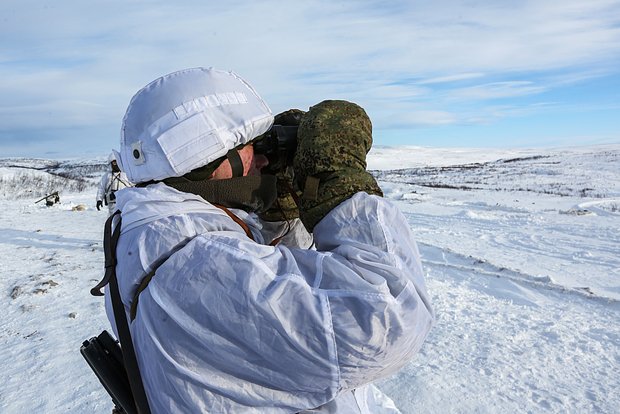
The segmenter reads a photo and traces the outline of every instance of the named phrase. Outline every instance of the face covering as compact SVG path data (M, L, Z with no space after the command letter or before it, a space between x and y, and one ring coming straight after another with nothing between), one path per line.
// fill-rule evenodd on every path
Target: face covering
M260 213L268 209L274 202L277 196L276 177L272 175L259 175L257 176L245 176L226 179L215 180L211 179L191 181L183 177L168 178L162 181L167 185L181 191L198 195L213 204L218 204L228 208L235 208L247 211Z

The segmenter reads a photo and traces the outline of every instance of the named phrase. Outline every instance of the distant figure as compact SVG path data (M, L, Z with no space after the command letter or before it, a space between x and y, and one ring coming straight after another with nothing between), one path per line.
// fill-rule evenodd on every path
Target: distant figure
M114 153L111 153L108 159L110 166L110 171L108 171L102 176L97 194L96 207L99 211L104 204L108 207L110 215L114 212L116 204L116 199L115 192L123 188L134 186L128 179L125 173L120 171Z
M50 207L57 203L60 203L60 199L59 194L58 192L55 192L46 197L46 206Z
M56 191L43 197L36 201L35 200L35 204L40 202L44 200L47 207L50 207L57 203L60 203L60 199L58 191Z

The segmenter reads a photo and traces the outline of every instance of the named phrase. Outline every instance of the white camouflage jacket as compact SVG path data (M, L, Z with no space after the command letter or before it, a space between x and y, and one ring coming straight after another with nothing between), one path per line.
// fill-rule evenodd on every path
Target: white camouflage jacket
M318 413L358 414L399 413L392 401L369 383L395 373L417 354L434 320L423 277L418 250L406 219L389 200L359 192L329 213L314 229L315 250L282 245L269 246L262 233L263 227L255 215L238 210L232 210L249 226L256 241L249 239L241 228L222 211L199 197L158 184L140 188L127 188L117 193L117 208L122 211L121 235L117 249L117 275L122 298L128 313L137 286L155 262L167 257L139 298L136 318L130 324L141 373L151 409L155 413ZM114 317L107 294L105 306L114 329ZM307 243L303 235L288 237L291 243ZM276 233L271 227L269 239Z

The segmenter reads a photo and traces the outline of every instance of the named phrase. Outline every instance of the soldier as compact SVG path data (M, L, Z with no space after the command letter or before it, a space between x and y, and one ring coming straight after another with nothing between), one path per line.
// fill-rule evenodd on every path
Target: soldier
M171 73L150 83L134 96L123 119L119 163L131 181L139 184L118 194L117 204L122 220L116 255L116 275L148 402L153 413L399 413L392 401L371 384L396 372L416 355L431 328L433 316L417 248L407 220L391 202L385 199L373 176L366 171L366 155L372 145L371 122L362 108L346 101L323 101L299 116L298 146L293 165L294 183L302 196L294 208L289 202L278 219L269 208L276 198L284 202L288 195L277 194L276 179L260 172L268 163L266 156L254 152L253 141L269 130L275 120L268 106L249 84L232 72L198 68ZM106 307L111 324L116 331L110 296L106 291Z
M125 173L119 169L114 153L111 153L108 158L110 168L101 178L96 198L96 207L99 211L104 204L108 207L110 215L115 211L116 205L116 191L120 190L120 189L132 186Z

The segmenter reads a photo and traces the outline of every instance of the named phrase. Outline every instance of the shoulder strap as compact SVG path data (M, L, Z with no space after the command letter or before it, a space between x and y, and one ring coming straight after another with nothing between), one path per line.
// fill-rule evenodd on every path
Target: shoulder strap
M139 296L147 287L151 280L154 276L158 268L166 262L172 255L180 250L188 244L195 237L190 237L184 240L183 240L171 249L169 253L155 262L151 266L152 270L143 277L134 294L132 302L130 308L130 320L133 321L136 317L139 300Z
M234 214L234 213L224 206L220 204L212 204L216 207L220 209L224 212L236 223L243 229L247 236L249 238L253 241L256 241L255 240L249 227L244 221Z
M123 359L137 411L140 414L150 414L150 410L140 373L128 323L118 287L118 282L116 276L116 249L121 227L121 219L120 212L118 209L106 222L104 229L104 242L105 264L106 271L103 280L95 287L91 289L91 293L97 296L102 294L100 290L102 287L109 283L110 287L111 300L117 329L122 351ZM113 219L118 216L118 220L113 232L111 230Z
M121 173L119 172L117 176L117 180L121 183L126 187L130 187L130 184L121 178Z
M117 172L119 173L113 173L114 175L112 182L117 181L120 183L118 184L122 184L126 187L130 187L129 183L124 181L121 177L122 172Z
M116 210L106 221L104 227L104 239L103 243L105 259L105 274L101 281L94 287L90 291L91 295L96 296L102 296L105 294L100 290L104 287L109 284L113 272L115 276L116 256L115 252L118 239L120 235L120 210ZM112 226L114 219L118 216L119 220L119 224L113 234L112 230ZM112 252L112 244L114 247L114 252Z

